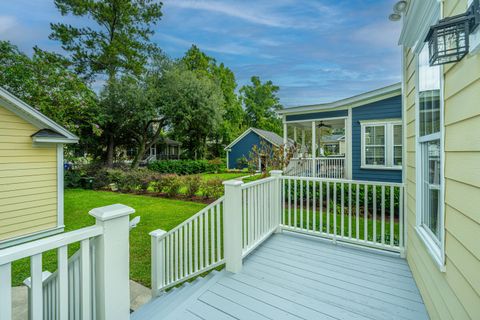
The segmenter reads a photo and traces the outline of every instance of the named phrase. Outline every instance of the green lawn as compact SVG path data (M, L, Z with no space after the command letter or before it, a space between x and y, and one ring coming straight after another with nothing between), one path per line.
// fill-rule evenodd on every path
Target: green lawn
M65 190L65 218L66 232L95 224L94 218L89 215L88 211L93 208L118 203L124 204L133 207L137 212L130 217L141 216L141 222L130 234L130 275L131 279L150 287L150 239L149 232L157 229L170 230L203 208L205 204L161 198L137 195L132 195L109 192L85 190ZM13 266L13 285L20 285L29 275L29 259L15 262ZM53 273L56 269L56 252L52 251L43 254L43 268ZM78 244L69 247L69 254L73 254L79 247Z
M231 172L233 173L228 172L226 173L212 173L202 174L201 176L204 181L206 181L214 179L229 180L238 178L243 177L248 175L248 173L244 172Z

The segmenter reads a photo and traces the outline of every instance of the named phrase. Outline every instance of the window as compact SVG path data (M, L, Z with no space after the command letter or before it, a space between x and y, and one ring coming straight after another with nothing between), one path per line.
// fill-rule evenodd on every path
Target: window
M364 122L361 124L362 130L362 168L395 169L401 169L402 163L402 126L400 121L375 121L373 122Z
M417 192L416 197L418 202L417 213L417 229L419 233L435 260L443 267L444 255L443 239L442 184L441 156L442 152L441 121L441 94L440 87L441 72L439 66L429 66L428 46L425 45L418 56L418 92L417 153Z

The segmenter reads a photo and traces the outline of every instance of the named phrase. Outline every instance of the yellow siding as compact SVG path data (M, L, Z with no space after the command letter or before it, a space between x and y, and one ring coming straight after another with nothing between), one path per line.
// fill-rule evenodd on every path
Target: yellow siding
M57 227L57 161L56 146L52 145L39 147L33 146L31 135L39 130L32 125L0 105L0 241L23 236Z
M441 272L426 249L424 244L415 231L416 212L415 201L415 111L415 78L412 74L414 56L407 48L404 53L405 63L403 76L406 82L404 95L407 121L406 136L407 163L406 176L408 233L407 258L431 318L436 319L480 319L480 216L479 212L480 202L480 55L468 56L459 63L448 65L444 68L445 84L445 106L444 110L445 132L445 221L446 272ZM449 16L463 12L467 6L467 0L445 0L444 13Z

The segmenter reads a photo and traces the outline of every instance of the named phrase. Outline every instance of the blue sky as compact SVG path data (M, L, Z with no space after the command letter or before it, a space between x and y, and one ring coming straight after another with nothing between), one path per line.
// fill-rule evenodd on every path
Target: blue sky
M169 0L164 0L162 21L156 26L153 40L171 57L180 57L194 43L218 61L223 62L235 72L239 86L248 83L251 75L259 75L262 80L271 80L280 87L281 102L286 106L320 103L339 99L400 81L400 51L397 42L401 24L388 21L387 15L392 11L393 0L285 0L257 1ZM0 39L9 40L25 51L30 52L33 45L38 45L45 50L60 51L58 43L48 40L50 22L64 21L78 24L78 19L60 16L53 4L53 0L16 0L0 2Z

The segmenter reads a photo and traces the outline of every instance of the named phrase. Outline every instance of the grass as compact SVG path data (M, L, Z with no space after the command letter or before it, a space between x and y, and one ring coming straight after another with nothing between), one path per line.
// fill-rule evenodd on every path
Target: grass
M199 203L138 195L132 195L101 191L81 190L65 190L65 231L70 231L93 225L96 220L87 213L90 209L117 203L124 204L135 208L136 213L130 217L141 216L141 221L136 228L130 232L130 278L148 287L150 286L150 239L149 232L157 229L170 230L188 218L202 209L206 205ZM23 259L13 263L13 285L20 285L25 278L29 277L30 271L29 259ZM56 251L48 251L43 256L43 269L52 272L56 271ZM69 255L73 254L78 248L79 244L69 245Z
M228 172L226 173L212 173L202 174L201 176L202 180L206 181L214 179L220 179L224 181L227 180L239 178L248 175L248 173L242 172L231 172L233 173Z

